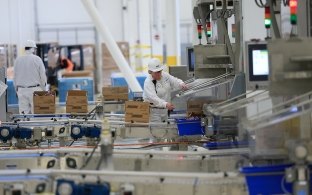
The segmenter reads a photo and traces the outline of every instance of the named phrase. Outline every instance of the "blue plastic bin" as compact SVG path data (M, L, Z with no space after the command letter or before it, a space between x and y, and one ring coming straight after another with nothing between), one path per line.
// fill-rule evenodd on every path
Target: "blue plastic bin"
M128 86L126 81L124 77L119 73L113 73L111 76L111 85L115 87L126 86ZM143 90L144 87L144 83L147 76L147 75L142 73L138 73L137 75L136 73L136 77L139 83ZM129 100L132 100L134 96L134 94L130 89L129 97L128 95Z
M205 133L204 127L201 126L201 119L176 119L177 126L178 128L178 132L179 136L192 135L204 135Z
M249 195L264 195L281 194L285 194L292 193L292 184L290 183L286 183L284 176L285 174L285 169L293 165L279 165L277 166L265 166L251 167L247 167L241 168L240 172L244 174L245 175L248 188L249 192ZM310 180L310 186L312 182ZM311 178L311 173L310 176Z
M8 84L7 92L8 98L7 102L8 100L8 105L18 104L18 100L16 92L14 86L13 80L7 80L7 86Z
M67 92L67 91L72 90L86 90L87 92L88 97L88 101L94 101L94 85L93 78L89 77L77 77L73 78L60 78L58 81L59 100L60 103L62 103L66 102Z
M221 141L219 142L209 142L205 144L204 143L204 148L205 147L211 150L216 149L225 149L236 148L247 147L249 146L248 141Z

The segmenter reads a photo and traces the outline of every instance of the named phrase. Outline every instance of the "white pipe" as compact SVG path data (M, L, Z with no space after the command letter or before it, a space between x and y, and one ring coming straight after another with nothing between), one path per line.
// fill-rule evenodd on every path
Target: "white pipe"
M208 156L217 155L223 156L226 155L233 155L246 154L250 152L250 148L237 148L239 149L234 148L234 149L211 150L199 151L196 152L192 151L165 151L137 150L131 149L123 150L125 149L120 150L116 149L113 150L113 155L145 155L150 154L155 155L174 156L172 155L193 156L203 156L210 155ZM51 149L21 150L12 150L0 151L0 156L4 155L23 154L41 154L52 153L59 154L70 153L68 154L77 153L89 153L94 149L92 148L59 148L57 149ZM96 153L101 152L99 148L95 150Z
M105 25L103 19L102 21L101 17L92 0L81 0L83 4L90 16L94 23L96 28L106 44L108 49L116 63L119 69L122 73L128 85L133 92L141 92L143 91L132 70L129 66L126 60L119 49L110 32L106 27L108 25Z
M81 175L104 176L108 177L113 176L118 177L116 176L127 177L131 176L140 177L155 177L159 178L160 177L170 178L188 179L186 178L193 179L222 179L225 177L223 172L215 173L189 173L167 172L148 172L126 171L120 171L100 170L102 171L94 170L48 170L34 169L29 172L29 170L4 170L0 172L0 176L9 176L28 175L28 176L32 175L36 175L59 176L63 176L70 175L68 176ZM238 173L232 172L228 172L228 178L236 178L238 175Z

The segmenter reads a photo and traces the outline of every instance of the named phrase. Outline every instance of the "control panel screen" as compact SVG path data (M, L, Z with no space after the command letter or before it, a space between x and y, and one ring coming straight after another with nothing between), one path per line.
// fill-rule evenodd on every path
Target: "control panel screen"
M268 75L269 73L269 66L268 51L266 50L253 50L252 52L253 70L253 75L257 76L262 75Z
M247 46L248 69L249 75L249 81L253 82L254 81L268 81L269 69L269 57L266 43L249 43Z

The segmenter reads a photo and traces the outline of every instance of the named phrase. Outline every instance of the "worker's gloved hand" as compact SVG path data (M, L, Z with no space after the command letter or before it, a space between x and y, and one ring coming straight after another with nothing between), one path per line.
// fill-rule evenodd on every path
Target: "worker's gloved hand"
M186 90L188 89L188 86L184 83L183 83L179 86L181 86L181 89Z
M174 109L174 105L170 103L168 103L167 102L166 107L168 110L173 110Z

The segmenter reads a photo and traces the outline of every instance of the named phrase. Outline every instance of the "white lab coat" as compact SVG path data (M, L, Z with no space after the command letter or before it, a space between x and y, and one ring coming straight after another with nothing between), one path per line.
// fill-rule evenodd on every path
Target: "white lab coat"
M163 122L167 121L168 117L168 112L166 108L166 104L171 102L171 91L174 90L181 89L182 85L184 82L178 78L174 77L169 74L165 72L162 72L162 76L160 80L156 82L156 90L151 74L150 76L149 74L144 83L144 90L143 97L144 101L152 103L155 108L151 108L150 118L150 122Z
M14 85L17 92L18 97L19 101L19 112L27 114L29 113L33 113L33 91L41 91L45 90L45 88L47 81L45 69L43 62L40 57L35 55L30 51L26 51L24 56L21 56L16 59L14 66ZM35 86L40 85L37 87L29 87L31 86Z

